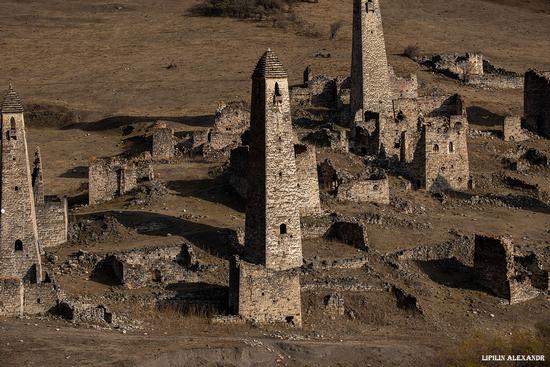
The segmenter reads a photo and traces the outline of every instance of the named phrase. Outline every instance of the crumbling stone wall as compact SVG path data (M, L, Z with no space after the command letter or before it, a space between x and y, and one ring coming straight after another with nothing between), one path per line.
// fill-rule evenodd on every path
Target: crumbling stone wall
M53 310L57 306L58 298L57 291L54 284L50 283L38 283L40 284L24 285L24 300L23 305L24 313L28 315L45 314Z
M109 255L95 267L92 276L99 279L106 279L117 284L123 285L127 288L132 289L144 287L149 285L154 282L162 283L169 282L174 282L186 280L191 280L186 267L194 264L195 260L190 258L193 251L189 249L189 244L184 245L130 250L121 253Z
M44 203L44 204L36 206L38 232L43 248L54 247L67 242L68 238L68 208L67 199L64 197L48 197Z
M352 61L351 76L351 117L356 121L363 121L365 113L369 112L382 113L391 110L391 101L392 89L386 52L379 0L354 0L353 5Z
M481 235L476 235L475 239L474 262L474 270L478 278L478 282L489 289L497 296L507 299L511 304L521 302L537 296L538 292L532 287L531 280L528 275L517 271L514 256L514 249L512 241L508 238L498 238Z
M453 116L448 119L444 117L430 118L426 118L426 125L424 131L425 155L424 184L426 189L433 191L456 190L467 190L470 175L469 170L468 148L467 146L468 124L465 116Z
M318 75L309 79L308 83L301 86L296 86L291 88L291 102L294 104L306 107L308 106L332 109L336 108L337 104L337 89L336 80L335 80L323 75Z
M154 127L152 137L152 159L168 160L173 158L175 154L175 142L174 129L167 127L166 124L158 124Z
M550 71L543 72L532 70L525 72L524 93L524 118L525 120L524 127L529 130L539 134L544 137L550 138Z
M42 161L40 149L36 146L31 177L35 206L38 235L41 242L42 247L53 247L67 242L68 220L68 210L67 199L64 197L45 197L45 187L43 179Z
M506 116L503 121L503 139L506 141L522 141L527 139L526 134L522 131L521 122L521 117L517 116Z
M299 272L293 269L279 271L248 263L234 257L230 266L230 287L233 291L230 296L229 301L230 311L247 319L262 323L273 323L290 324L298 327L302 326L301 307L300 280Z
M17 278L0 278L0 316L19 316L23 315L23 306L24 294L23 285L21 280Z
M418 98L418 82L416 74L410 74L409 77L402 77L397 75L392 66L389 67L391 85L392 85L392 100L403 98Z
M16 92L10 87L1 105L1 157L0 176L1 180L0 205L0 277L21 279L32 282L39 282L42 278L42 269L40 255L40 251L30 164L27 145L25 125L22 102Z
M354 180L348 181L338 186L336 195L337 199L342 201L365 202L369 202L381 204L390 204L389 189L389 182L386 175L374 175L368 176Z
M241 135L250 127L250 112L248 104L242 101L234 101L227 103L221 103L217 108L213 127L208 133L207 137L208 149L215 150L221 150L230 147L235 147L241 144Z
M355 221L339 221L332 224L332 225L325 234L324 237L328 239L334 239L363 250L368 250L369 245L367 231L367 226L363 223Z
M323 128L312 132L305 136L302 140L310 144L314 145L318 147L327 148L338 151L348 152L349 148L349 143L347 133L345 130L335 128L331 126L331 128Z
M128 159L121 157L97 158L91 158L89 166L89 204L92 205L111 200L128 192L136 188L140 182L149 181L154 179L153 169L150 155L146 154L143 156Z
M296 165L296 173L299 178L297 185L298 187L298 193L300 197L299 201L300 211L301 215L320 213L321 209L319 191L319 184L317 172L317 168L316 153L314 148L310 146L299 144L294 145Z

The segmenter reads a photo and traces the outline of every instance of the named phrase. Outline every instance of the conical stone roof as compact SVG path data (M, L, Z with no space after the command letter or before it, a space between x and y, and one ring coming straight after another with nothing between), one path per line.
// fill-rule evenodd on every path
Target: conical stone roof
M275 54L269 49L261 56L258 62L252 76L254 78L287 78L288 76L283 66Z
M7 93L5 96L1 106L1 113L23 113L23 107L22 102L18 95L13 88L11 84L10 85Z

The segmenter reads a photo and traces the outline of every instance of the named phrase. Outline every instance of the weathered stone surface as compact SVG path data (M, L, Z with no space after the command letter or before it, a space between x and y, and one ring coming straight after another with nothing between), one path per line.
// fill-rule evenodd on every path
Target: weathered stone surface
M229 306L231 311L247 319L262 323L284 323L299 327L302 325L301 308L300 279L299 273L295 270L272 270L260 265L251 264L234 258L230 266L230 287L232 291L229 300Z
M524 93L524 110L525 128L539 134L544 137L550 138L550 71L543 72L532 70L525 72Z
M154 176L150 154L148 153L141 156L128 159L121 157L97 158L91 158L89 168L89 204L92 205L111 200L136 188L140 182L153 180Z
M467 141L468 129L468 122L464 116L453 116L449 118L430 118L426 119L426 125L424 133L425 149L425 168L424 185L427 190L435 191L456 190L467 190L470 177Z
M382 113L391 109L391 97L392 91L381 17L379 0L354 0L353 7L353 20L351 86L351 117L355 120L360 121L364 120L364 114L368 112Z
M167 127L165 123L158 123L153 126L152 143L152 158L160 160L168 160L173 158L175 154L175 143L174 129Z
M316 153L314 147L298 144L294 145L296 165L296 174L299 179L297 184L298 194L300 197L300 212L302 215L319 213L321 210L319 191L319 184L316 166L317 166Z
M356 221L337 221L331 226L325 234L324 237L328 239L335 239L363 250L368 250L369 245L367 231L367 226L363 223Z
M518 116L506 116L503 121L503 139L506 141L518 141L516 142L527 140L527 135L523 131L521 125L521 118Z
M26 139L25 123L22 106L19 98L11 86L2 104L1 119L1 169L0 173L1 181L0 208L0 277L22 279L26 281L36 282L42 280L42 270L39 240L31 172Z

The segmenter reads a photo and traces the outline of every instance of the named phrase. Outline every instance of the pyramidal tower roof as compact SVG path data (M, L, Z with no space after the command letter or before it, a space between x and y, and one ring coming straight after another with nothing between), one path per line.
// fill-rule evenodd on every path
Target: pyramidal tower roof
M261 57L258 62L252 76L255 78L257 77L264 78L287 78L288 76L283 66L277 57L269 48Z
M23 109L22 102L20 98L13 88L10 83L7 94L5 96L1 106L1 113L22 113Z

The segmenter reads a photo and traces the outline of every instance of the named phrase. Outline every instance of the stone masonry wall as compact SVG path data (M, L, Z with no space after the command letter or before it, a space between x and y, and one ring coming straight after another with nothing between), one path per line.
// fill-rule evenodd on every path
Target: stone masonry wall
M517 116L506 116L503 122L503 139L506 141L523 141L527 139L526 134L522 131L521 122L521 117Z
M38 232L41 243L44 248L54 247L67 242L68 220L68 207L66 198L47 198L44 204L36 206Z
M381 204L390 204L389 191L389 183L387 178L382 179L362 180L353 180L339 185L337 191L337 199L341 201L365 202L369 202Z
M530 70L525 73L524 94L524 110L525 128L539 134L544 137L550 138L550 71L542 72Z
M248 105L244 102L241 101L237 102L221 103L218 107L215 114L215 119L213 127L207 137L209 149L217 150L221 150L227 147L235 147L241 143L241 135L250 127L250 113Z
M33 282L40 281L42 272L39 243L29 158L26 137L23 109L17 96L11 88L3 103L1 121L1 182L0 205L1 209L0 218L0 277L15 278ZM17 102L14 109L12 102Z
M173 158L175 153L175 144L174 129L170 128L163 126L165 127L158 127L154 128L152 138L152 157L155 159L168 160Z
M247 252L269 268L280 270L301 266L302 262L299 208L296 204L299 200L294 152L288 84L287 78L259 78L253 80L252 96L249 164L248 175L247 208L245 237L245 246L250 250Z
M229 305L231 310L246 319L262 323L278 323L291 324L298 327L302 326L300 283L299 272L292 270L276 271L268 269L262 266L253 265L233 258L230 268L230 288L231 292Z
M354 120L362 121L365 113L370 112L382 113L391 110L391 98L392 90L386 52L379 0L354 0L353 5L352 63L351 78L351 115Z
M24 298L23 291L24 293L22 281L20 279L12 278L0 278L0 316L18 316L23 314L23 296Z
M299 178L297 186L298 186L298 193L300 197L300 211L301 215L320 213L321 209L319 191L319 184L317 172L317 168L316 153L314 147L298 144L294 146L296 165L296 173Z
M399 76L395 74L394 70L390 65L389 69L390 73L390 77L392 88L392 98L393 100L401 98L418 98L418 82L416 74L410 74L408 78Z
M111 200L130 191L136 187L140 181L148 181L154 178L150 155L146 155L143 157L138 157L134 159L127 159L119 157L101 158L91 158L89 166L89 203L92 205Z
M432 191L457 190L466 190L468 187L469 175L469 165L467 141L468 129L468 124L465 116L453 116L448 119L444 117L430 118L426 118L426 124L424 133L425 137L425 188Z

